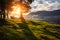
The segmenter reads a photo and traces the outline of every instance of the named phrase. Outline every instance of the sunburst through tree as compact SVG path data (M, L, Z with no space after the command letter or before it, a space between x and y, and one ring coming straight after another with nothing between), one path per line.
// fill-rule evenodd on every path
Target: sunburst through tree
M6 16L8 16L9 13L12 14L13 13L14 16L17 16L17 15L14 15L14 14L17 14L20 15L20 18L22 18L22 15L24 13L26 14L29 10L31 8L30 5L32 3L33 0L5 0L5 1L4 0L0 0L0 9L2 14L3 14L1 15L3 18L6 18ZM5 11L9 12L6 14L6 12ZM3 16L2 15L3 15Z
M26 15L30 13L26 13L31 9L30 5L32 2L32 0L17 0L19 1L14 0L12 4L13 4L11 7L12 11L10 11L10 16L12 16L23 19L23 14Z

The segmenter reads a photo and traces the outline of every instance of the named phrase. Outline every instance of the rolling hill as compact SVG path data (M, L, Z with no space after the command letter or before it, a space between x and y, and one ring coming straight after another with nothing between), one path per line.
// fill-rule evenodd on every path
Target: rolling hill
M60 40L60 25L56 24L52 24L44 21L34 20L30 21L32 20L27 20L13 19L5 19L7 20L0 19L0 40Z
M34 20L44 20L48 22L53 23L60 24L60 10L57 10L53 11L42 11L32 12L26 17L31 19Z
M53 11L42 11L32 12L28 15L34 15L45 16L56 16L60 15L60 10L55 10Z

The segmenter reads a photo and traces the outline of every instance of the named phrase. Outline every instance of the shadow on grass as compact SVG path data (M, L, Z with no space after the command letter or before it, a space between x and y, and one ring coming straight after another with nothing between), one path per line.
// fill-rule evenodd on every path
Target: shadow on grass
M60 32L60 26L55 26L56 31L59 32Z
M0 26L7 25L8 22L4 19L0 19Z
M22 36L18 34L20 33L18 33L13 29L15 29L15 26L8 23L11 23L9 22L5 19L0 19L0 40L25 40L21 37ZM9 28L9 26L13 26L14 28Z
M30 21L33 25L37 26L41 24L31 21Z
M41 40L43 39L44 40L51 40L51 39L45 36L40 36L41 38Z
M43 30L44 34L45 34L49 35L54 36L59 39L60 39L60 34L56 33L54 33L50 31L45 28L44 27L44 32Z
M26 22L24 21L26 20L20 20L23 22L18 24L19 25L21 29L23 29L24 34L25 34L27 39L32 40L38 40L34 35L33 33L29 28Z
M21 37L15 34L7 35L6 32L0 32L0 40L24 40L23 38L19 38Z

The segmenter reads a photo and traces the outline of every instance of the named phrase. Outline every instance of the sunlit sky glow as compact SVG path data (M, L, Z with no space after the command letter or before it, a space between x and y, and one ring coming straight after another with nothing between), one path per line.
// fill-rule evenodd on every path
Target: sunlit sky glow
M10 16L17 17L17 18L20 17L20 12L21 12L19 3L17 6L17 4L11 7L12 9L12 11L10 11Z

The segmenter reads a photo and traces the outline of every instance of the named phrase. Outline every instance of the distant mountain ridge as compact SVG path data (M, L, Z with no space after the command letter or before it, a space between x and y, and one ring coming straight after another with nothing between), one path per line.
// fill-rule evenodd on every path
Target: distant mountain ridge
M60 15L60 10L55 10L53 11L43 11L31 12L30 15L35 15L46 16L55 16Z
M28 15L28 19L29 18L32 20L43 20L51 23L55 23L60 24L60 10L56 10L52 11L42 11L32 12Z

